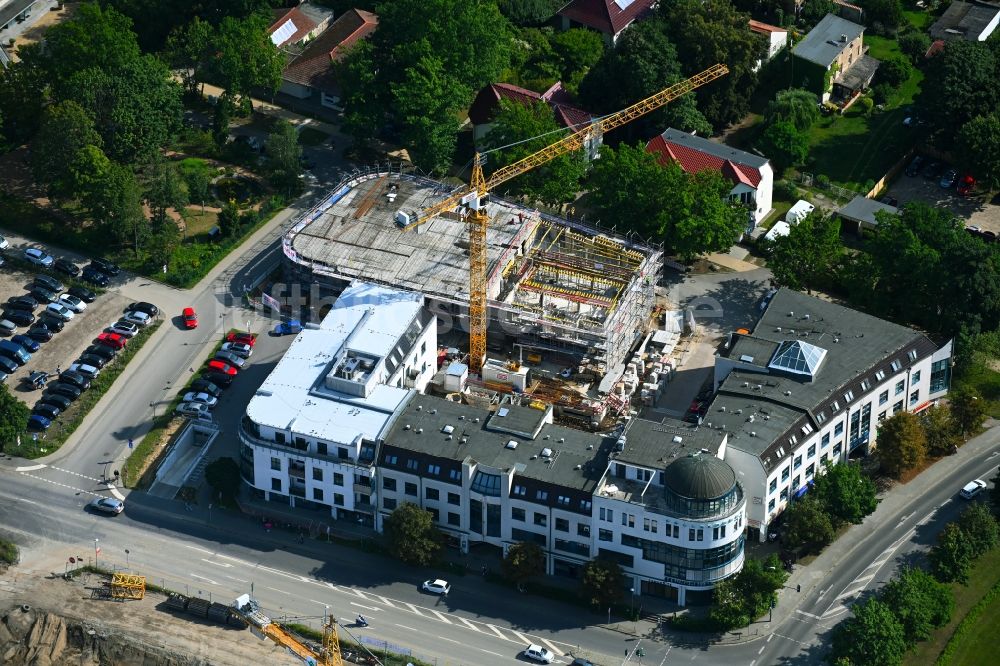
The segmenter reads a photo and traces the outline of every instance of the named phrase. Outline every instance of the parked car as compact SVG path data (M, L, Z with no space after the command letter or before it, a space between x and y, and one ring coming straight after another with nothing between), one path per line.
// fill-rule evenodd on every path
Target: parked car
M899 203L897 198L889 195L886 195L880 199L880 202L893 207L898 207Z
M94 354L83 353L76 361L80 363L95 367L99 370L103 368L109 361L105 357Z
M13 296L8 299L6 308L12 310L21 310L30 312L34 312L38 305L38 301L30 295L23 295L21 296Z
M66 321L72 320L76 314L67 307L59 303L51 303L46 306L45 312L46 313Z
M118 515L124 511L124 502L112 497L101 497L91 501L88 506L91 510L112 515Z
M29 312L21 310L11 310L3 312L3 318L19 326L29 326L35 322L35 316Z
M207 367L210 371L218 372L218 373L226 375L235 376L238 372L237 368L220 360L214 359L208 362Z
M78 373L91 380L95 379L100 373L100 368L84 363L78 361L70 365L69 371Z
M61 332L65 326L65 321L52 315L43 310L39 318L40 322L45 324L45 326L54 332Z
M88 266L82 270L81 278L84 280L100 287L108 287L110 280L107 275L89 266Z
M24 258L31 263L40 266L47 267L51 267L54 262L54 258L42 250L35 248L28 248L24 250Z
M917 155L909 163L905 170L906 176L914 177L920 174L926 163L925 157Z
M9 248L10 246L9 242L2 236L0 236L0 250L5 250Z
M19 366L25 366L31 358L31 354L22 346L9 340L2 340L0 343L0 356L8 358L14 361Z
M13 335L16 331L17 327L14 323L7 319L0 319L0 335L8 336Z
M50 290L40 286L33 286L29 292L32 297L40 303L48 304L58 302L58 294Z
M961 497L968 500L973 498L985 489L987 484L983 481L978 479L968 483L960 492Z
M273 330L273 334L276 336L280 336L301 333L302 327L300 320L289 320L291 321L278 323Z
M225 362L239 369L244 367L246 360L236 355L236 354L220 350L215 354L214 358Z
M235 343L240 343L248 345L250 348L254 347L257 336L254 334L247 332L242 332L235 331L228 333L225 339L226 342Z
M109 333L105 332L97 335L97 342L118 349L124 348L127 343L127 338L124 337L115 333Z
M441 579L425 580L421 586L422 590L433 594L446 595L450 592L450 584L445 580Z
M58 408L61 412L65 412L71 406L72 402L69 398L56 394L45 394L41 399L41 404L48 404Z
M28 376L24 377L24 381L35 389L39 389L44 387L48 381L49 377L48 373L41 371L32 371Z
M946 165L938 161L930 161L922 171L923 178L930 180L938 180L945 169Z
M554 659L554 653L543 647L533 644L526 646L523 652L524 657L535 662L546 664L551 664Z
M211 413L209 407L203 403L185 402L178 405L176 409L176 413L185 416L195 418L211 418Z
M49 276L40 274L34 276L33 284L41 287L58 294L65 290L65 286L58 280Z
M141 311L132 311L125 314L123 318L123 321L135 324L141 328L149 324L152 320L150 315Z
M217 398L214 397L206 393L191 392L186 393L181 400L186 403L197 403L206 405L210 408L214 408L217 404Z
M82 389L68 382L58 381L48 385L46 390L53 394L63 396L75 401L82 393Z
M19 366L16 362L9 358L5 356L0 356L0 370L7 375L12 375L17 371Z
M63 258L55 259L53 266L54 269L71 277L76 277L80 275L81 270L75 263Z
M27 429L30 431L46 431L51 425L51 420L37 413L33 413L28 417Z
M965 174L958 183L956 190L959 195L963 196L967 196L972 192L976 185L976 179L969 174Z
M34 414L38 414L50 420L51 421L58 417L61 412L58 406L46 403L37 403L34 407L32 411Z
M86 309L86 303L79 298L68 293L64 293L59 298L59 303L75 313L80 313Z
M127 306L125 313L135 311L144 312L152 317L158 316L159 310L154 304L146 302L137 302Z
M221 351L231 353L243 359L248 359L252 354L252 347L244 343L226 342L221 346Z
M132 338L138 333L139 328L136 324L126 321L117 321L108 328L109 332L117 334L127 338Z
M958 180L958 172L954 169L948 169L941 177L939 181L939 186L944 189L949 189L955 186Z
M54 333L44 322L36 322L36 324L29 328L26 334L32 339L41 343L48 342L53 337Z
M182 317L185 329L195 329L198 325L198 321L196 311L191 307L187 307L182 310Z
M214 370L210 368L206 368L203 372L203 381L213 384L219 387L225 388L231 385L234 375L227 374Z
M86 303L92 303L96 298L96 293L82 286L74 286L69 289L67 293L76 297Z
M90 380L81 374L71 370L66 370L60 373L60 380L61 380L82 390L87 390L91 384Z
M190 384L190 389L195 392L204 393L216 398L220 397L222 390L219 386L206 379L201 378L194 381Z
M33 353L38 351L40 349L40 345L38 342L27 335L22 334L12 336L11 341L22 346L28 351Z
M114 359L118 352L115 348L106 345L98 344L93 344L85 349L84 354L98 356L102 358L107 362L109 362Z
M108 260L100 258L91 259L90 267L91 267L100 272L112 277L119 275L120 271L120 267L112 262Z

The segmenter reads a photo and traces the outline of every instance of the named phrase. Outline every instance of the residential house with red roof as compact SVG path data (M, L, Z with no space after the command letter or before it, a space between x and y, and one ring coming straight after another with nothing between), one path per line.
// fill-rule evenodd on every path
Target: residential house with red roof
M281 92L300 99L312 99L324 106L337 109L340 105L341 91L334 70L335 64L342 59L351 46L372 34L377 29L378 19L375 14L360 9L351 9L340 16L325 30L305 46L299 54L291 55L282 75Z
M328 28L333 16L333 12L326 8L314 5L308 2L304 2L293 7L277 8L272 11L274 19L268 31L271 41L280 49L291 49L303 45L320 34Z
M504 83L493 83L480 90L469 109L469 118L473 126L474 141L478 144L481 140L492 128L492 123L499 108L501 100L505 99L526 105L541 101L547 103L552 109L558 124L563 127L576 127L589 124L595 117L588 112L580 109L572 104L572 97L562 86L561 82L557 82L546 91L539 93L515 85Z
M695 173L708 169L717 171L734 184L729 197L746 205L752 213L748 231L757 226L772 209L773 169L766 158L670 128L648 142L646 148L648 152L658 155L661 165L671 160L677 162L686 173Z
M567 30L576 27L586 27L602 33L608 43L613 44L624 30L635 21L645 16L656 3L656 0L571 0L556 13L561 18L562 29Z

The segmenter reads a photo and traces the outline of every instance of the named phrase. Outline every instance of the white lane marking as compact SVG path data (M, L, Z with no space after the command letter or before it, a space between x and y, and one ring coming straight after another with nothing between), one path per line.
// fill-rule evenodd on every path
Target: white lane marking
M556 647L553 643L543 638L539 637L539 641L542 643L554 653L558 656L562 656L565 654L561 650Z
M201 558L202 561L218 566L226 568L230 568L233 566L227 563L218 562L204 558Z
M505 640L509 640L509 637L502 633L499 628L491 624L486 624L490 629L501 638Z
M308 601L327 607L329 606L329 604L325 602L319 601L312 599L307 599Z
M210 584L214 585L218 585L220 584L211 579L206 577L201 576L197 574L191 573L190 575L194 578L195 578L206 581Z
M436 639L451 642L457 644L461 644L460 641L441 636L437 636Z
M757 660L755 659L750 662L749 666L755 666Z
M762 645L760 649L758 651L758 655L762 654L762 652L766 649L766 645Z
M214 551L207 550L199 547L186 544L180 544L185 548L199 552L212 555ZM220 557L226 557L221 555L220 555Z
M32 500L27 499L18 497L19 498L14 498L18 501L34 505L37 505L38 503Z
M512 629L509 630L516 636L517 636L520 641L527 644L531 644L534 642L528 638L524 635Z
M503 658L506 656L492 651L481 648L478 648L482 651L489 654Z
M21 473L35 471L46 468L48 466L44 464L35 464L37 465L22 466L15 468L15 471Z
M108 487L111 494L117 499L123 501L127 498L120 492L115 485L109 485Z
M408 607L414 614L422 616L424 615L416 606L410 603L404 602L404 605Z
M390 607L395 607L395 606L392 601L385 597L380 595L376 595L381 602Z
M66 469L55 466L51 466L50 468L57 471L89 480L100 483L103 482L103 479L98 478L76 472Z
M451 620L448 619L445 615L438 611L431 609L430 613L432 613L441 621L448 624L452 624Z
M265 588L266 589L274 591L282 594L291 596L291 593L286 590L281 589L267 586L264 586Z
M344 590L350 593L352 593L364 600L368 600L367 596L359 590L352 588L346 588L345 586Z
M766 641L768 643L774 638L775 634L773 633L769 635Z
M368 606L354 602L350 602L350 605L357 606L357 607L372 611L374 612L383 610L384 609Z
M233 576L227 575L224 574L224 577L231 580L242 583L246 583L250 582L249 580L238 578Z
M477 632L481 631L476 625L469 621L464 618L456 617L457 619L469 628Z
M104 495L85 489L76 487L32 474L28 473L22 473L24 476L38 480L46 483L73 491L76 494L83 494L98 497L104 497Z
M396 623L395 624L394 622L395 626L412 631L418 631L417 629L404 625Z

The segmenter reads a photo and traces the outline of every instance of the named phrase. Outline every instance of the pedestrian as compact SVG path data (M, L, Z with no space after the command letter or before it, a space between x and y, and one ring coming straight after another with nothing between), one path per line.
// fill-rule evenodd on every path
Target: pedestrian
M268 522L265 522L264 525L265 531L269 533L270 532L272 527L272 523Z
M58 363L57 365L56 372L57 375L61 374L61 367Z
M300 532L298 536L298 542L299 544L303 544L304 542L304 536L302 532Z

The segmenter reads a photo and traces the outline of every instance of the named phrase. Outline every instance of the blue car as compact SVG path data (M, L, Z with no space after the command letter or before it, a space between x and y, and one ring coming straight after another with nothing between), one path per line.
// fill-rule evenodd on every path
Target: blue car
M12 337L11 341L20 345L30 352L37 352L40 348L40 344L35 340L23 334L19 334Z
M300 320L291 320L287 322L282 322L275 326L273 333L276 336L280 336L301 333L302 327Z
M48 418L39 414L32 414L28 419L27 427L29 431L45 431L51 426L51 420Z

